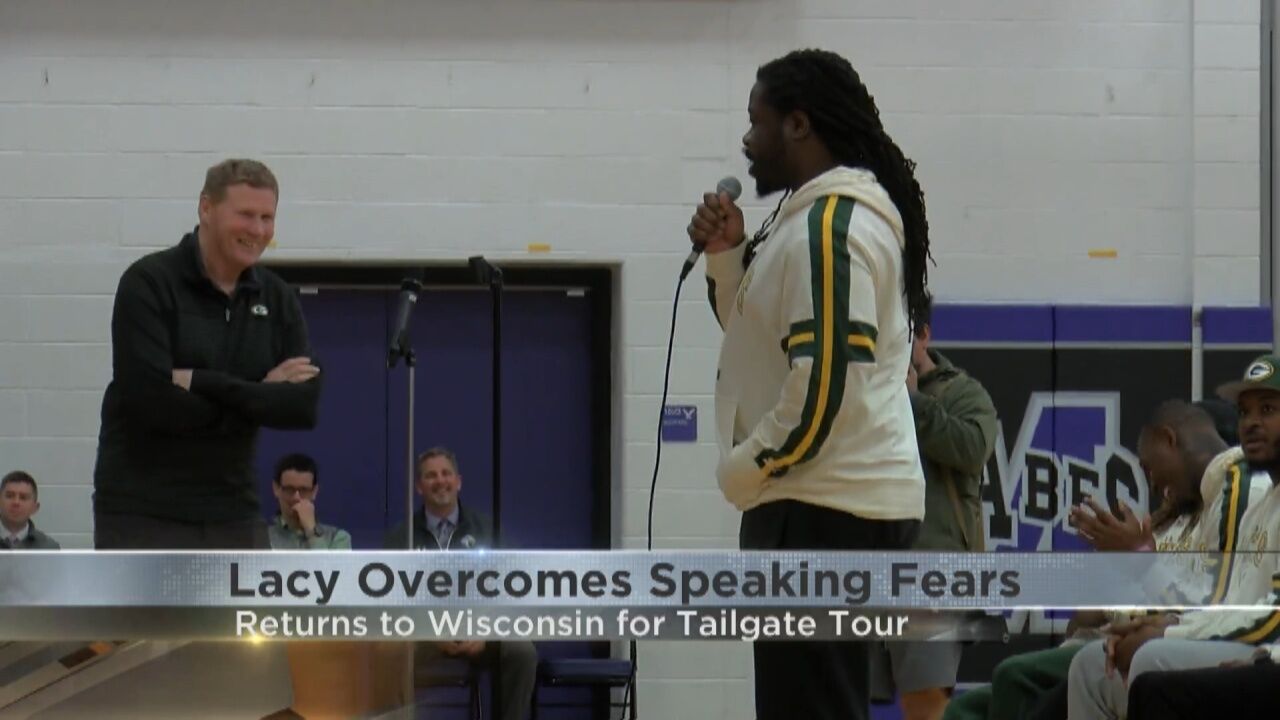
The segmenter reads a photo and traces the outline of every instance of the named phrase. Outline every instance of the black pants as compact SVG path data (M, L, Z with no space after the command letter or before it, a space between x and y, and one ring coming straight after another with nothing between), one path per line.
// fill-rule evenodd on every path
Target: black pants
M869 716L871 644L863 641L807 641L803 642L757 641L753 647L757 720L866 720ZM859 518L848 513L789 500L765 504L744 513L740 529L740 547L745 550L897 550L910 548L919 530L919 520L878 521Z
M260 518L214 523L190 523L138 515L112 514L94 512L94 549L105 550L249 550L270 548L265 522Z
M1265 664L1226 668L1217 667L1182 671L1149 672L1138 676L1130 686L1128 705L1128 720L1185 720L1207 718L1238 718L1273 717L1280 678L1280 665Z

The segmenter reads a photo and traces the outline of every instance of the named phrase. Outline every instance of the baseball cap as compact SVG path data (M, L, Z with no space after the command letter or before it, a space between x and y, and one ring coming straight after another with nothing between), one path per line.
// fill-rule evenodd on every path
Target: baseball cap
M1270 390L1280 393L1280 360L1280 356L1274 355L1264 355L1254 360L1246 369L1241 380L1224 384L1217 389L1217 395L1223 399L1235 403L1242 393L1255 390Z

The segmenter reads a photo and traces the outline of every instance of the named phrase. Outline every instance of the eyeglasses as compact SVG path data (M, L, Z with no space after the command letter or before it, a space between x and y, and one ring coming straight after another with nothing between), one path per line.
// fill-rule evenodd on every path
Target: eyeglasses
M283 495L297 495L300 497L309 497L314 491L315 487L302 487L279 485L279 487Z

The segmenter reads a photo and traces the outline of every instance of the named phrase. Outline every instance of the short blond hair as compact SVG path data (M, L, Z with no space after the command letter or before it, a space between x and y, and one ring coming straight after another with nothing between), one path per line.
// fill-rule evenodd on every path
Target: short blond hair
M279 195L277 178L264 163L250 159L227 159L209 168L201 194L215 203L220 202L226 197L228 187L244 184L254 188L271 190L278 199Z

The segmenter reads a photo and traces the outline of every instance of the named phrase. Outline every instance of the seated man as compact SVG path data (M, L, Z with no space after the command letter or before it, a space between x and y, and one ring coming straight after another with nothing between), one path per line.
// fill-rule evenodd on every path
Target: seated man
M1207 508L1202 493L1244 456L1238 448L1229 449L1216 430L1214 420L1203 408L1176 399L1160 404L1141 430L1137 445L1140 464L1144 469L1151 497L1162 499L1152 517L1139 520L1125 507L1119 517L1093 502L1071 510L1071 523L1097 550L1138 551L1153 544L1161 552L1193 549L1195 533L1204 531L1222 511L1217 504ZM991 685L970 690L949 705L944 720L1009 720L1026 717L1060 717L1066 713L1053 706L1065 703L1065 687L1054 693L1066 680L1072 658L1088 642L1103 637L1099 628L1109 621L1127 619L1125 612L1079 611L1068 624L1067 639L1059 647L1011 656L995 667ZM1181 552L1173 564L1183 577L1192 578L1204 572L1198 555Z
M38 490L35 479L29 474L23 471L13 471L4 476L0 483L0 549L25 550L59 550L61 545L37 529L30 519L39 509Z
M353 642L337 639L333 640L284 643L293 681L293 704L261 720L300 720L306 717L335 716L366 703L376 707L385 702L386 687L363 687L359 693L346 686L350 669L380 662L385 666L380 681L394 683L395 660L387 661L386 644ZM292 453L281 458L275 466L272 489L280 511L267 527L271 550L283 551L316 550L352 550L352 539L347 531L317 521L315 502L318 495L318 465L312 457L301 453Z
M462 506L459 499L462 480L454 452L437 446L423 453L417 458L415 487L424 504L414 516L412 532L412 547L417 550L438 551L481 549L492 545L492 529L487 518ZM506 641L494 644L478 641L420 642L415 650L415 667L420 671L441 656L464 659L473 664L491 668L500 655L500 676L496 679L500 689L502 720L521 720L529 711L536 682L537 654L533 644L527 641ZM384 545L385 549L408 549L410 541L408 530L403 523L388 533Z
M295 453L284 456L277 462L273 477L273 492L279 505L279 513L270 525L268 531L271 548L275 550L350 550L352 546L350 534L345 530L317 522L314 502L318 494L318 470L314 459L305 454Z
M1217 397L1200 399L1192 404L1207 412L1214 422L1218 433L1229 446L1236 446L1240 444L1237 425L1237 410L1235 404Z
M1251 658L1255 646L1278 640L1280 596L1274 590L1280 580L1275 541L1280 532L1280 406L1280 356L1262 356L1248 367L1242 380L1219 389L1219 396L1237 403L1244 460L1230 467L1230 481L1223 483L1223 492L1233 494L1222 519L1224 537L1233 538L1234 547L1225 547L1211 601L1234 608L1207 608L1176 615L1158 616L1110 626L1105 644L1099 641L1085 647L1073 659L1069 674L1069 719L1126 717L1129 686L1146 672L1211 668L1223 662ZM1265 486L1265 492L1255 500L1234 486L1243 480Z

